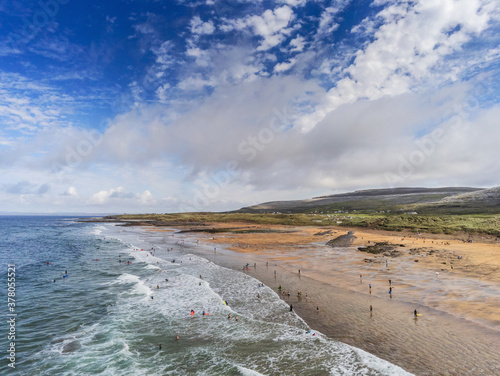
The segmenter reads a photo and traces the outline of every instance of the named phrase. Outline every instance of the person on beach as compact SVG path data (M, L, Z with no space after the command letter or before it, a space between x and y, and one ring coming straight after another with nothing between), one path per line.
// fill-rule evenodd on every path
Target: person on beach
M372 313L373 309L372 305L370 305L370 313Z
M391 287L392 283L391 279L389 279L389 280L389 284Z
M319 312L319 307L317 305L316 311Z
M294 311L293 310L293 306L291 304L290 306L290 312Z
M414 311L414 317L417 317L418 315L416 308Z

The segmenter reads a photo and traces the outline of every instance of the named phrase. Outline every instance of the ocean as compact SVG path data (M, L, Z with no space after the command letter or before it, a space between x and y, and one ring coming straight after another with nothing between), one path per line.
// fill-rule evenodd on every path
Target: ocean
M361 350L339 342L311 329L274 290L244 272L219 266L203 256L209 246L198 244L192 237L147 231L139 228L118 226L108 223L82 223L71 217L0 216L0 256L3 270L1 296L3 318L0 334L3 357L0 369L2 375L306 375L410 375L403 369ZM15 278L15 285L8 289L8 278ZM8 306L8 292L15 306Z

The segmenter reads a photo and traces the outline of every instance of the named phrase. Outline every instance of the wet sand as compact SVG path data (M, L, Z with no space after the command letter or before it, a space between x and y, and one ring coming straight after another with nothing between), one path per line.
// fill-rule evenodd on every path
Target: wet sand
M357 239L351 248L332 248L324 245L327 240L346 233L345 228L293 228L281 226L264 226L273 231L287 231L287 233L208 234L204 233L175 235L185 239L186 247L194 253L201 253L218 264L240 270L248 262L251 268L246 272L276 289L279 284L291 295L281 295L311 327L331 337L369 352L400 366L417 375L500 375L500 245L493 240L487 239L480 243L465 243L452 237L437 237L394 234L379 232L356 231ZM399 245L400 256L390 257L357 251L357 246L371 244L376 241L387 241ZM234 228L258 231L262 227L234 224ZM422 316L415 318L413 314L415 308ZM315 235L329 230L329 234ZM299 289L303 297L296 296ZM374 309L370 315L370 304ZM392 294L387 293L392 286Z

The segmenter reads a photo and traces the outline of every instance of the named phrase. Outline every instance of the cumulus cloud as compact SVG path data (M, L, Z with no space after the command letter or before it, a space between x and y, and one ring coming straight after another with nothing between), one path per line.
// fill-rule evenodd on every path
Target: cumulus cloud
M294 17L294 12L288 5L284 5L273 10L269 9L264 12L261 16L256 15L248 16L242 19L234 20L229 20L225 28L222 29L225 31L229 31L233 29L242 30L248 28L252 29L255 35L262 37L263 40L257 50L258 51L265 51L270 49L281 43L289 32L287 28Z
M120 186L121 187L114 188L107 190L102 190L94 194L90 197L89 204L102 205L109 203L111 201L117 201L121 202L128 201L135 201L136 203L147 204L151 203L154 199L150 191L146 190L141 194L137 194L129 192L126 192L124 187Z
M275 65L274 70L275 73L278 73L287 71L293 67L295 65L296 59L289 59L291 60L287 62L283 62Z
M78 193L76 188L72 186L71 186L62 194L60 195L65 196L74 197L78 197Z
M203 22L199 16L195 16L191 21L191 27L190 29L193 34L202 34L207 35L212 34L215 30L214 23L210 20L206 22Z

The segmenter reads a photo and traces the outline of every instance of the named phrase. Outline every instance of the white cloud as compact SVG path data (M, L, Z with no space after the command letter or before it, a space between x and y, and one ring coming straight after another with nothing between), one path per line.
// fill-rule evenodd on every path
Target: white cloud
M461 62L459 54L466 43L486 29L493 14L491 1L445 0L439 2L424 0L414 4L398 3L387 6L376 16L383 23L374 34L374 41L356 52L354 62L336 74L344 75L328 93L329 104L303 119L301 126L305 132L309 130L331 110L345 103L350 103L363 98L373 100L386 95L395 96L415 90L439 85L449 80L457 80L470 56L465 57ZM444 63L446 58L459 60L454 62L454 67L450 69L449 63ZM322 70L327 71L323 65Z
M69 187L67 191L66 190L65 195L73 197L78 197L78 193L75 187Z
M299 35L297 37L291 40L289 45L293 47L290 50L290 52L301 52L303 51L306 44L305 39L305 38Z
M191 32L194 34L208 35L213 33L215 30L215 28L213 23L210 19L208 22L203 22L199 16L195 16L191 21Z
M307 0L278 0L279 3L283 3L291 6L294 7L302 6L306 4Z
M284 5L273 10L269 9L264 12L261 16L256 15L248 16L242 19L234 20L226 20L227 24L220 28L224 31L230 31L234 29L238 30L242 30L249 28L253 30L254 34L264 38L257 50L258 51L265 51L281 43L285 38L288 33L287 27L294 18L294 12L288 5Z
M291 59L287 62L283 62L275 65L274 68L274 72L277 73L281 73L287 71L292 68L295 64L296 63L296 59Z
M202 67L206 67L210 65L211 61L210 57L207 51L201 49L197 47L193 48L188 48L186 52L187 56L194 57L196 61L196 64Z
M318 34L331 33L335 31L339 26L339 24L335 22L335 16L340 12L341 8L331 7L327 7L322 13L320 18Z

